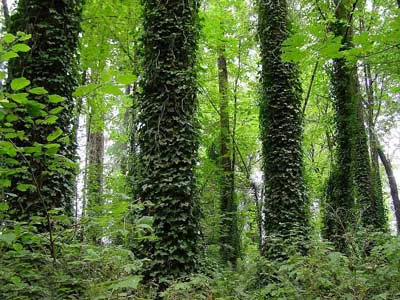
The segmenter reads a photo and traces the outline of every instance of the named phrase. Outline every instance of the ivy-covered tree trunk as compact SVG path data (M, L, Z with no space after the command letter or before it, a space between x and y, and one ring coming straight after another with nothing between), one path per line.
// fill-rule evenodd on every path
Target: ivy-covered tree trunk
M348 62L344 56L333 60L332 81L332 90L335 101L337 134L337 157L335 173L331 178L331 193L328 198L325 214L325 236L334 243L338 250L347 251L346 235L357 222L356 211L360 211L362 225L367 226L371 225L377 227L379 222L375 191L372 181L371 169L367 138L364 121L362 99L360 93L356 66ZM335 1L336 22L331 26L336 37L341 37L342 51L347 50L353 47L352 40L353 35L352 22L353 10L342 1Z
M379 161L378 148L379 147L377 139L375 132L375 119L374 109L376 101L375 94L371 72L371 69L369 65L364 65L364 71L365 87L367 98L367 116L369 144L370 155L371 159L371 178L373 186L374 198L376 205L376 220L375 224L376 228L380 228L383 229L387 227L387 220L384 203L382 184Z
M262 70L261 76L262 86L262 94L260 118L265 188L264 223L266 238L265 256L270 257L285 257L288 247L302 242L308 236L308 203L305 196L302 168L302 157L301 142L302 138L301 111L301 86L297 69L293 63L282 61L281 56L283 43L288 36L288 8L285 0L259 0L259 36L261 48Z
M355 122L354 104L356 103L357 93L355 68L347 63L345 58L338 58L333 60L333 68L331 76L333 94L336 113L337 141L337 155L335 168L331 176L328 186L328 196L325 213L325 235L329 240L333 242L338 250L345 251L347 246L346 239L346 235L355 223L355 200L353 194L354 185L353 187L352 148L352 136L354 132L352 129ZM350 18L350 12L342 1L335 1L336 8L335 12L336 16L336 23L332 25L335 36L342 38L342 51L352 47L352 28L348 25Z
M220 250L222 261L231 263L234 266L239 255L240 248L237 224L237 208L234 196L234 182L233 177L234 167L232 163L232 157L231 152L233 146L231 142L230 133L229 103L228 82L228 74L227 63L224 50L221 50L218 60L219 82L220 106L220 155L221 177L220 187L221 191L221 201L220 205L221 209Z
M35 100L43 104L43 109L49 112L56 107L62 106L62 111L45 123L37 124L21 121L15 123L16 129L25 131L26 139L22 141L18 139L14 139L15 145L23 147L40 147L39 144L46 144L53 139L48 137L52 133L63 134L52 143L59 143L58 155L50 159L44 154L39 156L29 155L20 158L20 167L12 178L12 186L6 191L10 207L11 219L26 220L31 216L44 216L47 210L54 208L63 208L67 214L72 215L75 173L73 161L75 160L75 137L72 126L74 104L72 93L77 85L76 75L78 35L80 30L80 21L81 3L77 0L64 1L60 0L43 1L25 0L19 0L16 14L11 17L10 28L12 32L22 31L33 35L29 43L31 51L15 59L10 63L9 74L11 78L24 77L30 80L32 87L43 87L51 94L56 94L65 98L64 102L56 103L48 102L47 98L40 95L35 96ZM29 191L21 190L19 184L32 184L36 188ZM22 121L25 116L24 112L20 112Z
M185 1L171 0L149 0L144 2L144 66L143 93L140 99L138 143L140 153L139 198L145 205L144 213L154 217L154 235L158 238L154 241L143 242L140 252L150 260L149 276L165 287L166 280L179 278L191 273L196 269L197 261L199 229L195 195L194 169L196 164L198 143L195 117L196 109L196 77L194 68L198 29L197 21L198 1L194 0Z

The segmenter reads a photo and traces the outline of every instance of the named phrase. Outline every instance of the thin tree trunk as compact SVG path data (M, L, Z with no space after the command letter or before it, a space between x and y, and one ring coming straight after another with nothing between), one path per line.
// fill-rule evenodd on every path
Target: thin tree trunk
M371 70L369 65L364 65L364 75L365 87L367 96L368 108L367 114L368 118L368 132L370 149L370 153L372 165L372 181L374 185L375 198L377 213L377 224L376 224L378 228L385 228L387 224L387 220L384 207L383 192L382 185L379 162L378 149L378 143L375 134L375 122L376 118L374 115L374 108L376 100L375 97L375 93L371 74Z
M4 17L5 21L5 26L8 31L10 23L10 18L8 5L7 0L2 0L2 4Z
M229 262L233 265L235 265L239 254L239 245L237 223L237 208L234 201L234 190L232 178L233 169L232 168L232 148L230 136L229 104L228 85L228 75L227 64L224 50L222 48L218 60L220 105L220 154L221 178L220 186L221 190L221 204L220 202L221 214L220 247L221 257L224 262Z
M390 161L386 156L382 148L378 146L377 150L378 154L385 169L389 183L395 214L397 227L397 232L400 233L400 202L396 180L394 175L392 166Z

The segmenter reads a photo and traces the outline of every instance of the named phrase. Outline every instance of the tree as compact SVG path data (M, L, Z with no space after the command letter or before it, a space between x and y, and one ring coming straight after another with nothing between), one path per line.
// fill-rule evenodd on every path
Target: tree
M154 217L154 233L158 240L142 243L141 253L151 260L148 276L160 282L161 286L165 286L165 280L182 277L193 272L197 264L197 243L199 235L198 218L195 196L194 170L198 145L195 119L196 107L196 77L194 67L197 36L198 35L197 18L198 2L194 0L186 1L165 1L151 0L144 3L144 68L143 91L140 101L138 121L139 126L138 141L141 161L139 166L140 172L138 182L140 200L146 207L145 214Z
M301 142L302 138L301 113L301 87L296 66L290 62L283 61L281 57L283 44L289 34L288 9L286 1L276 0L267 1L263 0L259 2L259 36L261 48L261 56L262 70L261 74L262 96L260 107L260 120L263 160L263 168L265 184L265 204L264 208L265 230L267 236L265 254L270 257L284 257L287 246L298 242L302 243L308 234L308 203L305 196L302 168L302 155Z
M9 75L11 79L23 76L31 81L33 87L44 87L49 93L64 97L64 102L55 96L49 101L39 93L34 99L41 103L41 108L49 112L61 105L63 109L57 116L53 116L40 124L21 121L15 124L15 129L24 131L27 138L23 140L13 139L17 147L37 147L50 141L55 141L59 144L58 155L55 159L47 159L43 156L35 157L35 155L20 157L20 165L11 179L12 185L6 191L11 218L15 220L26 220L33 216L44 216L47 209L56 208L63 208L67 214L71 215L75 173L74 169L75 151L75 138L71 123L74 118L74 101L71 95L77 85L76 77L78 36L80 29L80 16L81 4L79 0L63 1L44 1L22 0L18 3L17 12L11 17L10 28L12 32L22 31L33 35L30 41L31 51L14 60L9 66ZM21 189L19 184L32 184L36 188L28 193ZM20 111L21 116L27 113Z
M233 179L234 173L234 167L232 159L233 146L231 140L229 109L228 73L226 57L224 49L221 49L218 59L220 106L220 150L221 182L221 214L220 247L221 257L224 262L229 262L235 266L240 250L240 245L237 221L237 207L235 201L235 188Z
M337 159L334 173L331 178L330 185L331 194L328 199L326 214L326 225L325 232L328 238L335 243L338 250L345 251L347 246L346 236L357 224L357 211L360 211L361 223L364 227L372 226L378 229L385 227L384 217L380 216L377 199L373 182L367 138L364 121L364 110L359 85L356 65L347 59L343 54L333 60L333 68L331 77L333 94L336 112L337 140ZM342 1L335 1L335 12L336 22L331 26L335 36L341 40L341 46L340 51L348 50L353 48L353 17L357 2L355 2L352 8ZM382 201L380 207L384 208Z

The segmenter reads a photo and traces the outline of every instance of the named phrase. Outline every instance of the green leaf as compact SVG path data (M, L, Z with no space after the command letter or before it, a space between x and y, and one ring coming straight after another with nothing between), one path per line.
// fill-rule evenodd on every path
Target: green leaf
M7 141L0 141L0 153L5 154L11 157L15 157L17 153L17 152L13 144Z
M16 234L12 233L8 233L4 234L0 234L0 241L2 241L8 244L12 244L16 239L17 238Z
M1 202L0 203L0 211L7 211L9 207L7 203Z
M17 33L18 38L19 36L19 41L25 41L29 40L32 36L31 34L27 34L23 32L19 31Z
M117 83L123 84L125 85L130 84L136 81L137 77L134 75L117 75L115 79Z
M74 97L82 97L87 95L91 93L96 90L99 86L100 85L96 84L93 83L85 86L79 86L73 94Z
M51 142L55 140L62 135L63 131L59 128L58 128L55 130L47 136L47 141Z
M28 94L29 93L17 93L15 94L6 94L7 97L20 104L26 104L28 100L27 98Z
M122 95L123 95L123 93L120 89L120 87L111 84L107 84L101 87L101 92L106 93L104 94L109 94L117 96Z
M15 36L9 33L8 33L4 35L3 40L6 43L11 43L15 41Z
M52 95L48 95L49 101L51 103L57 103L65 101L65 98L61 96L54 94L50 94Z
M26 52L30 51L31 48L28 45L24 44L16 44L12 46L12 50L16 52Z
M29 189L35 189L35 186L31 184L18 184L16 188L17 188L17 190L24 192L28 190Z
M42 87L37 87L32 89L31 89L28 91L32 94L38 95L47 94L48 92L47 90Z
M64 108L65 107L59 106L49 111L49 114L55 115L61 112Z
M16 91L24 88L30 84L30 81L23 77L19 78L17 78L12 80L11 85L12 90Z
M3 61L7 61L13 58L18 57L18 54L16 52L12 51L9 51L5 53L1 56L1 60Z

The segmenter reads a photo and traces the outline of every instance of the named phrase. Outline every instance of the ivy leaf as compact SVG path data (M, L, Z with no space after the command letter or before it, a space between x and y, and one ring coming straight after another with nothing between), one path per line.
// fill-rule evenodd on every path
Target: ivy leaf
M47 90L42 87L37 87L32 89L31 89L28 91L32 94L38 95L47 94L48 92Z
M47 136L47 141L51 142L55 140L62 135L63 131L59 128L58 128L55 130Z
M17 78L12 80L11 85L12 90L16 91L22 89L30 84L30 81L23 77L19 78Z
M30 51L31 48L28 45L24 44L16 44L12 46L12 50L16 52L26 52Z

